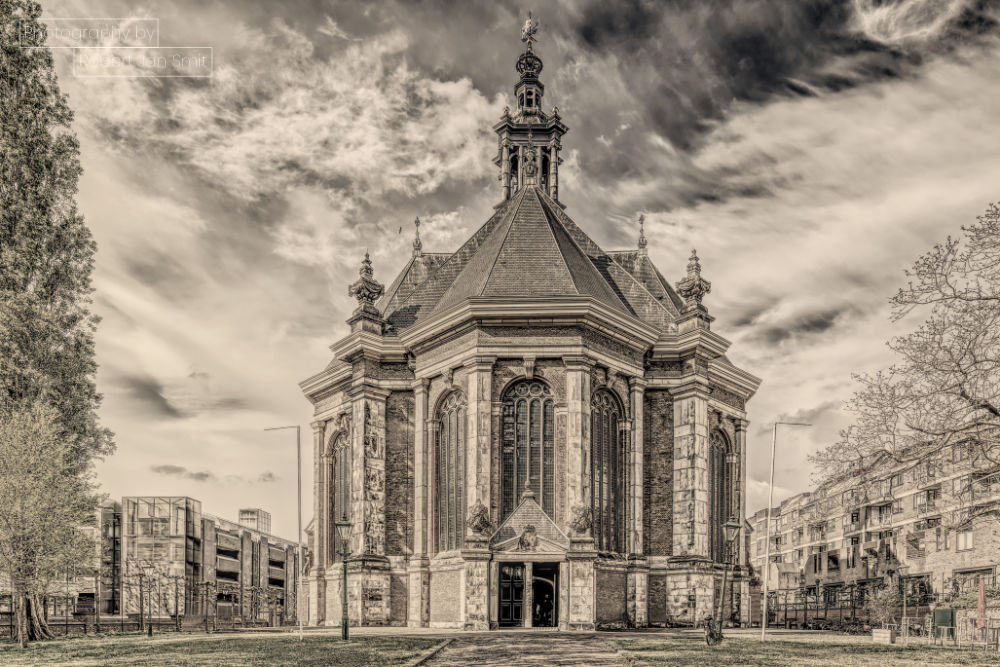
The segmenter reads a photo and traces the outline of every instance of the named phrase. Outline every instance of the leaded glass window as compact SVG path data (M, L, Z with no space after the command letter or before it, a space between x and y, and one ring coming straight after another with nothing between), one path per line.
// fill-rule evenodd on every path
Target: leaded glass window
M714 562L725 562L727 557L727 547L724 540L724 524L737 513L735 489L737 474L737 458L733 452L728 439L722 431L714 430L710 436L709 457L709 550Z
M601 389L593 393L591 404L591 494L594 523L593 528L597 548L601 551L621 552L622 485L623 481L622 440L622 411L620 402L609 391Z
M554 403L549 387L539 380L522 380L509 387L504 394L502 414L502 520L509 516L517 505L524 491L530 489L541 507L550 517L554 517L555 492L554 487Z
M329 533L333 560L339 559L343 548L335 528L334 523L344 518L351 519L351 451L349 439L346 434L342 433L337 436L330 448L330 528Z
M436 420L437 435L436 448L437 526L438 551L461 548L464 539L465 495L465 470L466 422L467 411L464 397L460 391L454 391L443 399L437 411Z

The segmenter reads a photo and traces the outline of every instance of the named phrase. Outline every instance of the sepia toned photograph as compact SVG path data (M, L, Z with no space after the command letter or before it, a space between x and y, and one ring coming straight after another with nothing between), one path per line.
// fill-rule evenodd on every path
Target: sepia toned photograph
M995 665L1000 663L1000 0L554 0L547 2L408 0L0 0L0 665Z

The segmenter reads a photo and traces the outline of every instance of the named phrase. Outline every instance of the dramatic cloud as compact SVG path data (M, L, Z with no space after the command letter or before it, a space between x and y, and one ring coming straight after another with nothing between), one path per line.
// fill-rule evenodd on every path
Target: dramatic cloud
M233 517L238 506L262 505L273 511L277 531L293 536L295 443L293 431L264 433L263 428L310 421L296 382L322 369L353 305L344 294L366 249L373 255L377 278L388 284L409 255L413 218L420 214L426 251L451 251L489 216L498 198L491 126L511 101L521 8L497 2L379 3L149 2L140 10L122 1L67 0L45 7L51 16L159 16L161 44L212 45L216 70L213 79L73 79L66 51L57 55L62 85L75 111L84 168L79 204L99 243L96 276L102 417L118 435L119 451L100 470L106 489L116 495L156 492L196 494L211 513ZM813 428L779 432L776 499L809 486L808 453L830 441L848 421L839 406L851 393L851 371L873 368L889 360L882 341L908 323L888 324L885 305L908 263L933 242L972 220L996 194L1000 168L1000 134L994 131L1000 91L997 3L989 0L743 0L727 2L564 2L537 9L546 106L557 105L567 125L560 191L570 213L602 246L634 247L637 214L645 213L651 254L668 280L680 279L689 250L696 246L714 290L706 301L719 332L734 342L728 356L765 380L751 407L751 511L765 503L771 421L797 414ZM172 472L149 467L162 460L198 463ZM227 471L210 484L196 482L193 470ZM305 427L305 488L310 488L311 446Z

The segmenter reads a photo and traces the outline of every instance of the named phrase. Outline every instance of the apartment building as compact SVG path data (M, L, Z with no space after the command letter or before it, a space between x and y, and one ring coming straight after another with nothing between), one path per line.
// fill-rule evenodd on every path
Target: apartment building
M883 456L860 467L852 475L809 492L790 497L772 509L771 527L767 531L767 508L757 511L749 520L753 530L750 560L756 571L762 573L767 552L770 563L769 588L780 598L794 588L793 599L800 603L813 601L817 610L831 607L857 609L870 589L890 582L906 590L910 603L921 604L940 594L956 593L977 587L980 577L995 583L1000 559L1000 470L1000 446L984 455L983 448L962 443L903 460Z

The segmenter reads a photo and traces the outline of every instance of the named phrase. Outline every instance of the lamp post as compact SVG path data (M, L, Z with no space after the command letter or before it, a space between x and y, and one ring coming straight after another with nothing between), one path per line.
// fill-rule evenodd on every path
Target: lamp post
M769 491L766 522L765 527L765 554L761 614L761 641L765 640L767 624L767 601L770 564L770 542L771 514L773 502L774 474L774 468L777 433L779 425L811 427L809 423L800 423L776 421L773 425L771 454L770 459Z
M722 618L727 579L729 568L731 564L733 551L733 544L739 534L740 528L740 523L733 517L732 517L723 525L724 535L727 546L727 555L724 570L724 574L719 599L716 618L714 623L714 627L710 629L712 635L710 643L715 644L721 642L723 638L722 631Z
M349 623L347 585L347 577L348 571L347 562L350 555L350 550L349 541L351 528L351 524L346 515L346 510L342 515L341 519L335 523L338 537L341 543L342 571L341 593L342 611L341 628L342 626L342 640L347 641L349 632L348 627Z
M897 573L901 590L902 598L902 612L901 633L904 639L905 644L908 637L907 608L907 589L904 577L908 570L908 566L902 565L897 568Z
M266 431L290 429L294 428L296 432L297 472L297 526L298 560L296 588L296 616L300 641L303 641L303 629L302 612L300 602L302 598L302 584L304 551L302 539L302 479L301 456L301 429L299 425L275 427L264 429Z

